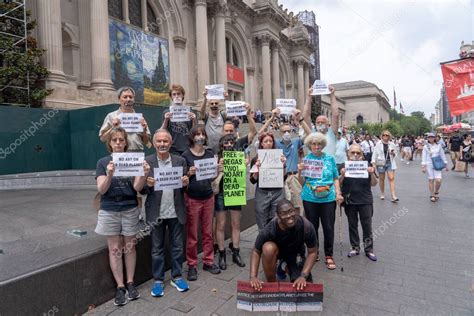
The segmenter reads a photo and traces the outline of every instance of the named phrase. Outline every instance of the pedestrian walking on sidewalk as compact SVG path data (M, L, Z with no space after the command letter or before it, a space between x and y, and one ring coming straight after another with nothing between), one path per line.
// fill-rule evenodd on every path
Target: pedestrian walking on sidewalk
M127 304L128 300L138 299L140 295L134 284L134 277L136 262L136 236L139 230L139 217L140 211L138 207L137 192L134 186L134 177L114 177L115 167L111 154L97 161L96 175L97 187L100 197L100 206L95 233L106 236L109 254L109 262L117 287L114 305L119 306ZM122 127L112 127L107 133L106 145L109 153L122 153L127 151L128 147L127 133ZM144 166L144 173L149 172L149 166L145 161ZM124 261L125 263L126 284L124 282Z
M474 145L473 143L471 134L465 134L463 136L464 139L460 146L460 148L459 152L460 160L464 162L465 164L465 170L464 170L466 179L467 178L469 178L468 170L468 166L469 164L474 165L473 149Z
M365 255L372 261L378 260L373 251L372 217L373 215L373 199L371 187L377 185L377 180L375 176L375 168L369 165L367 169L368 174L368 178L355 178L347 176L345 168L341 168L341 175L340 180L342 193L344 197L343 206L348 219L351 248L348 254L349 258L360 254L360 241L358 229L359 217L363 233L363 240ZM364 157L362 149L358 144L352 144L348 151L348 161L363 161Z
M427 134L428 143L423 147L422 158L422 162L421 164L423 173L427 173L428 177L428 183L430 194L430 200L433 202L437 202L439 199L439 191L441 186L442 176L442 170L448 171L447 160L444 152L444 148L436 142L435 136L432 132ZM435 160L439 160L444 163L444 167L443 167Z
M392 202L395 203L399 201L399 199L396 195L395 190L395 171L397 167L395 159L396 155L396 145L391 141L392 135L388 130L384 130L381 135L381 141L376 144L372 157L372 165L377 168L377 172L379 173L379 182L381 194L380 199L383 200L385 199L384 193L385 191L385 175L387 175L391 193L392 197Z

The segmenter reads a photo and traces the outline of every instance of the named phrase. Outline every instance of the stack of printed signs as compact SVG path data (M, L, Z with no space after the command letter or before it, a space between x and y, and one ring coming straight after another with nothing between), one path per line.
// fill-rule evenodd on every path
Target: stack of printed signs
M242 310L251 311L278 311L291 312L314 311L322 311L323 293L323 285L319 284L307 283L307 286L302 290L297 291L291 282L264 282L260 291L254 290L248 281L238 281L237 288L237 308Z

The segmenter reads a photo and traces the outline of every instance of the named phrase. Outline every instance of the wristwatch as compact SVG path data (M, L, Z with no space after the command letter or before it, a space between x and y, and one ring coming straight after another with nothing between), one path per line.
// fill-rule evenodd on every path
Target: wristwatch
M301 272L300 277L306 278L304 279L307 280L308 276L309 275L303 272Z

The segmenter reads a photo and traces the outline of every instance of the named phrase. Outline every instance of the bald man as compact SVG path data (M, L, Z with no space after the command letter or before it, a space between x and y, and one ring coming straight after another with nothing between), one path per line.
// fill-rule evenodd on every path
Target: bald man
M320 132L326 135L327 140L327 144L323 151L324 152L332 156L335 156L337 142L336 137L338 131L339 125L339 111L335 94L335 88L329 84L330 97L331 101L331 120L330 122L327 116L321 115L316 118L315 125L315 130L312 132ZM307 97L306 102L303 109L303 117L308 125L311 126L311 113L312 93L314 89L310 88L307 93Z

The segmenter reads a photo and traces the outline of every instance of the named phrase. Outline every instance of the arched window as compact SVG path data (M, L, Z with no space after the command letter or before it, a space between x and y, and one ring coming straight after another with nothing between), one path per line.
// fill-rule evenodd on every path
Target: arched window
M359 124L363 124L364 122L363 116L359 114L356 119L356 123Z
M139 28L143 28L143 20L141 7L142 3L140 0L128 0L128 7L125 13L123 10L125 9L123 0L108 0L108 12L109 16L120 20L124 20L124 17L128 15L129 23ZM154 33L158 35L160 34L160 24L163 22L161 18L158 20L156 15L148 1L146 3L146 18L148 30L149 32Z
M236 47L233 42L231 38L226 37L226 61L227 63L237 67L240 67L239 55L238 54Z
M157 22L157 19L151 6L147 2L147 18L148 28L149 32L159 35L160 33L160 27L159 23L163 22L161 20Z

